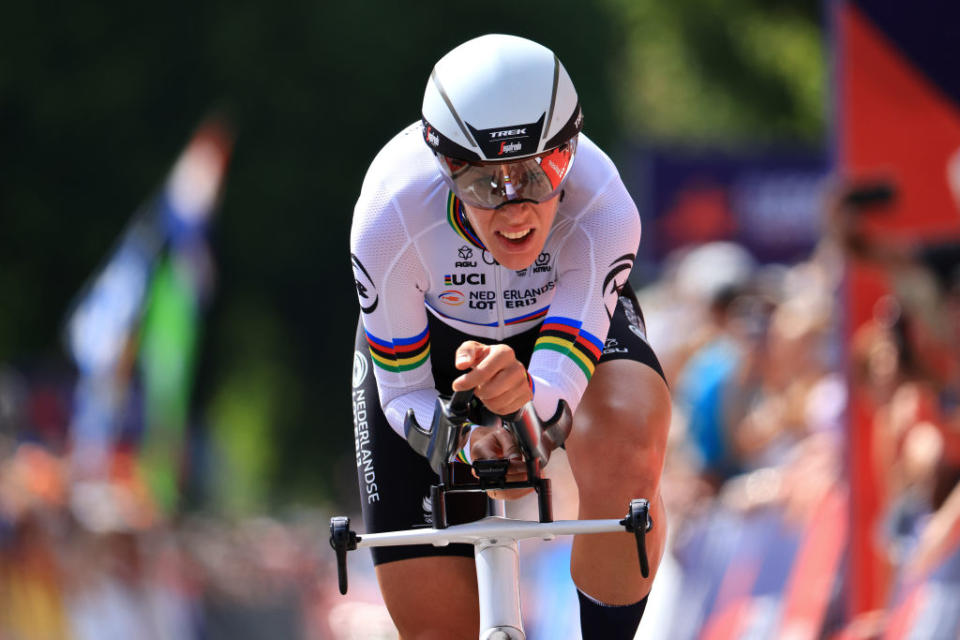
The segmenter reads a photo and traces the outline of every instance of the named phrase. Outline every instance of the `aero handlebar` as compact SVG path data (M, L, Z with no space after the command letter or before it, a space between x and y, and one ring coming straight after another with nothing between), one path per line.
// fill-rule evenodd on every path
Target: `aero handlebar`
M455 392L449 400L437 398L431 428L427 430L418 425L413 409L408 410L404 424L405 437L415 451L427 458L432 469L439 474L442 468L460 448L462 437L472 424L471 415L478 413L479 407L472 390ZM539 468L548 462L551 452L565 441L572 424L571 414L568 405L561 400L554 415L545 423L540 420L531 402L510 416L498 416L504 428L514 435L526 460L535 461Z

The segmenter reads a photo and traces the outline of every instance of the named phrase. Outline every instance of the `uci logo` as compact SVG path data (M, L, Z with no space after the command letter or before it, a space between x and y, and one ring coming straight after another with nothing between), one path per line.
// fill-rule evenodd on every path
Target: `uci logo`
M454 274L446 274L444 277L444 286L461 286L465 284L476 285L485 285L485 273L471 273L467 274L459 273Z

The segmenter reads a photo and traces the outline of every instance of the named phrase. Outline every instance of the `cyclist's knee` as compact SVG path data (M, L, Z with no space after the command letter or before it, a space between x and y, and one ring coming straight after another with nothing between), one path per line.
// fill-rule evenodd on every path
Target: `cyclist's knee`
M579 457L583 463L590 464L592 460L608 469L613 465L622 464L628 469L638 465L659 470L665 450L671 412L670 395L662 378L649 367L632 361L620 360L606 363L598 367L577 412L569 444L573 448L572 457Z

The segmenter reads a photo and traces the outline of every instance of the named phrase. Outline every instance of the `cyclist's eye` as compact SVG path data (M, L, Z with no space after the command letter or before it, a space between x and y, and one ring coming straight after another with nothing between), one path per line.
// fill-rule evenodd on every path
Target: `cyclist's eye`
M475 177L469 184L468 189L474 192L479 193L493 192L499 189L498 175L494 174L483 174Z
M542 170L532 168L519 174L515 179L516 183L523 186L528 185L536 185L544 181L545 177Z

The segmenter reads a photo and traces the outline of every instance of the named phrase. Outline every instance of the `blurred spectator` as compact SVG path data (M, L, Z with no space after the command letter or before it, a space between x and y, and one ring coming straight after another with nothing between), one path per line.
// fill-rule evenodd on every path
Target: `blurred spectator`
M748 284L753 275L754 265L752 258L738 245L717 242L693 249L679 259L674 282L675 289L688 304L693 316L702 318L699 325L684 334L687 342L667 346L666 367L674 388L675 399L696 462L704 479L715 487L740 470L730 440L731 405L728 401L732 384L738 377L749 347L745 340L747 323L741 313Z
M872 405L874 460L883 513L881 535L893 581L888 612L876 612L871 619L891 638L919 633L925 637L955 637L960 627L960 528L960 417L957 400L960 392L960 237L925 242L899 237L891 239L872 233L872 226L896 198L896 187L888 181L841 183L832 190L828 212L828 238L841 248L847 259L878 271L889 282L891 293L880 298L874 306L872 317L855 332L851 347L855 391Z

